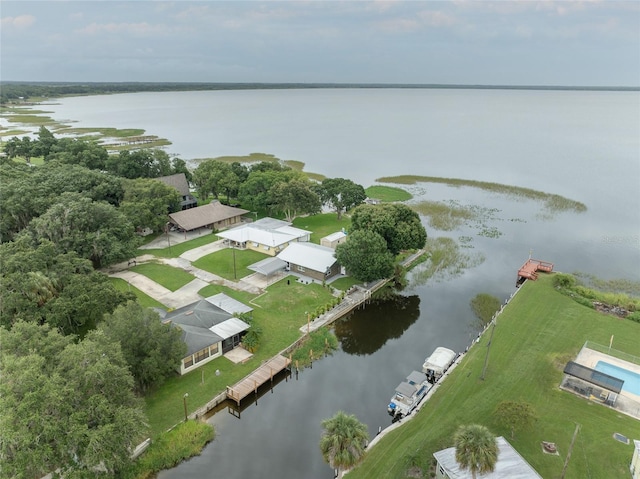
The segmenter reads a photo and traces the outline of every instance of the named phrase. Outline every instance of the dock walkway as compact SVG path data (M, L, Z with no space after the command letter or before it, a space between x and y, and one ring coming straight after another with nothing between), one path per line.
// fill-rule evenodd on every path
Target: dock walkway
M278 373L290 366L291 360L281 355L277 355L262 365L257 369L233 386L227 386L226 394L228 399L232 399L239 405L242 400L252 392L257 393L257 389L263 384L270 380Z

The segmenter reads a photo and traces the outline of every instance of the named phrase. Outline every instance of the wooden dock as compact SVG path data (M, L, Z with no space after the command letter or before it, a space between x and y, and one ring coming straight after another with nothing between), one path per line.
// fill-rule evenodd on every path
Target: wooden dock
M271 359L233 386L227 386L226 392L227 398L236 401L238 405L247 396L252 392L256 393L260 386L268 381L273 381L273 377L280 372L290 366L291 360L281 355L277 355Z
M530 258L518 271L518 280L527 279L536 280L538 276L537 271L549 272L553 272L553 263L543 261Z

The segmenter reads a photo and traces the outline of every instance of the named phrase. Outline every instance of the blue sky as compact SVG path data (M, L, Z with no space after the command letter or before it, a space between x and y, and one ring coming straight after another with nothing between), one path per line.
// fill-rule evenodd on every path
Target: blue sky
M1 80L42 81L117 81L415 83L539 85L640 86L640 1L620 1L357 1L233 1L229 2L207 1L19 1L3 0L0 6L0 76Z

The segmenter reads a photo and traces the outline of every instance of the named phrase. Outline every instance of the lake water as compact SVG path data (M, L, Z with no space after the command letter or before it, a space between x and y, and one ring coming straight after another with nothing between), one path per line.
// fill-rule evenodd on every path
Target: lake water
M517 268L530 256L555 263L556 270L594 274L605 279L622 278L640 281L640 92L630 92L404 89L334 89L330 90L275 90L153 93L67 98L47 107L56 120L72 119L76 126L139 128L174 142L167 150L186 159L265 152L286 160L304 161L306 170L332 177L347 177L367 187L379 177L408 174L461 178L510 184L557 194L585 203L587 212L545 215L540 204L473 189L424 184L409 187L416 198L482 206L481 219L449 232L434 231L424 219L430 237L449 236L461 242L469 263L477 266L421 284L415 281L396 299L371 305L336 325L341 349L273 389L242 411L239 419L224 409L210 419L217 429L217 439L199 455L175 469L161 473L159 478L332 478L332 471L321 458L318 445L322 420L343 409L366 423L372 436L391 421L385 409L396 385L439 345L462 352L475 336L470 301L477 293L489 293L503 300L514 290Z

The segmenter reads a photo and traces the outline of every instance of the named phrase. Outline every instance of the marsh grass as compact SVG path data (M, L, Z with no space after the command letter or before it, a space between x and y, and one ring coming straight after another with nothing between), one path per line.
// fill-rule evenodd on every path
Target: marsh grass
M31 125L46 125L59 124L50 117L46 116L33 115L29 114L14 114L12 115L8 115L5 117L9 122L16 123L26 124Z
M482 254L478 253L472 255L461 251L461 249L454 239L446 237L440 237L436 238L428 238L425 248L429 253L429 259L412 270L411 285L418 285L424 284L430 280L438 281L449 280L459 276L466 270L477 266L483 262L485 258Z
M280 162L281 160L276 156L271 154L263 153L255 152L257 153L251 153L248 155L238 155L222 156L210 158L199 158L191 160L195 163L198 163L204 161L213 159L213 160L231 163L237 162L242 163L249 163L270 162Z
M382 177L375 180L378 182L411 185L419 183L437 183L457 187L471 187L502 194L515 198L525 198L535 200L542 203L545 215L552 215L556 213L567 211L578 213L586 212L587 208L583 203L563 197L559 195L547 193L527 188L496 183L461 179L411 175L401 175L392 177Z
M380 185L373 185L365 189L365 192L369 198L377 199L384 202L400 202L407 201L413 198L413 195L404 189L395 187Z
M11 136L11 137L16 136L28 134L30 132L27 130L14 129L10 130L4 130L0 128L0 137Z
M293 367L297 362L298 367L303 368L309 366L314 361L320 359L336 350L338 346L338 339L332 331L326 328L323 328L313 332L306 338L302 344L292 355Z
M98 127L94 128L86 127L79 128L73 127L67 127L56 130L57 133L79 135L95 133L106 137L123 138L143 135L145 131L144 129L121 129L109 127Z
M214 439L215 433L213 426L203 421L190 420L179 424L172 429L157 436L149 447L138 460L134 462L129 471L121 475L125 479L145 479L155 477L155 474L163 470L172 468L189 458L199 455L206 444Z
M462 206L457 201L451 200L447 202L425 201L409 206L417 212L428 217L430 226L435 229L442 231L452 231L464 225L475 228L478 232L478 235L491 238L499 238L502 234L498 228L487 224L488 221L495 221L500 219L497 217L498 209L482 207L477 205L467 206Z

